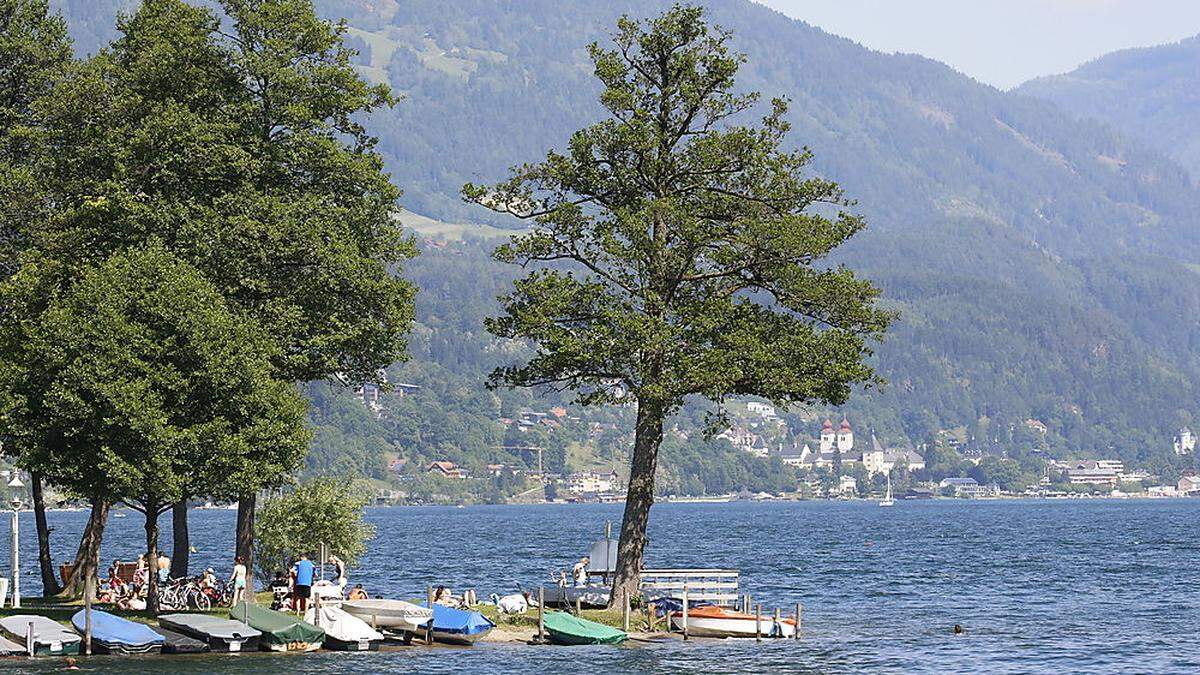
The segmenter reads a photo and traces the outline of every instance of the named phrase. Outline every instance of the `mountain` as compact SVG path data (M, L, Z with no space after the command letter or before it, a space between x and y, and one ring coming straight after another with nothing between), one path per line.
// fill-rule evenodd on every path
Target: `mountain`
M1169 437L1182 424L1196 424L1200 397L1200 193L1178 162L1100 122L1082 121L1053 103L984 86L939 63L919 56L881 54L746 0L710 0L710 14L749 56L739 86L791 99L792 141L815 152L814 170L840 182L872 225L838 256L877 282L902 317L874 359L888 386L856 395L843 411L890 443L919 443L954 433L972 450L1018 456L1033 450L1053 456L1115 454L1136 465L1176 470ZM369 120L409 210L444 221L516 225L464 205L456 196L462 182L498 180L512 164L536 160L601 115L584 46L606 37L620 13L649 17L668 6L664 0L623 0L601 3L578 0L319 0L324 15L347 18L364 76L391 84L405 99ZM320 438L310 466L314 471L353 468L382 475L381 457L448 458L458 462L531 461L496 449L522 440L496 419L566 403L569 397L551 392L486 392L481 384L488 369L520 357L521 348L492 341L479 324L516 272L492 262L482 239L446 243L444 234L425 237L424 254L405 270L421 287L412 361L391 368L392 379L421 386L417 394L386 396L385 413L377 419L336 402L338 394L313 384ZM624 449L625 410L574 411L580 419L545 433L557 467L600 466ZM81 46L109 40L112 26L98 20L70 25ZM799 410L786 418L792 435L811 435L820 410ZM699 412L688 408L679 421L680 434L698 445ZM740 458L727 460L739 481L766 481ZM96 10L89 0L57 0L68 17ZM1046 424L1044 439L1025 435L1030 418ZM679 486L695 485L695 476L667 466Z
M1020 86L1016 92L1049 101L1076 115L1103 121L1143 143L1175 159L1191 172L1194 179L1200 180L1200 88L1200 35L1173 44L1120 51L1098 58L1066 74L1035 79Z

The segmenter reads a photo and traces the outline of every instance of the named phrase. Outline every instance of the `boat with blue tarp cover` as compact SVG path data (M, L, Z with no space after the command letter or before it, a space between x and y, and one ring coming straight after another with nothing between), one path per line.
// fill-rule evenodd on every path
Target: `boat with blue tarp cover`
M92 648L95 653L122 654L148 654L161 652L165 639L162 635L146 625L99 610L91 610ZM72 616L72 624L77 631L84 633L86 624L86 610L80 610Z
M478 612L455 609L437 604L433 604L432 635L434 640L443 643L468 645L472 644L484 636L494 628L495 624Z

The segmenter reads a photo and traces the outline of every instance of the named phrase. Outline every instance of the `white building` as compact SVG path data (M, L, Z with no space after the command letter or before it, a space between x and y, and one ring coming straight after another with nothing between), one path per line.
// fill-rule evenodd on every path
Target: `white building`
M794 444L787 446L780 444L778 450L778 455L784 464L795 467L802 467L812 463L814 454L809 445L798 446Z
M577 472L569 475L566 480L566 486L569 491L578 494L592 494L613 492L619 482L615 472L606 474L594 472Z
M1192 452L1195 448L1196 442L1196 438L1188 427L1184 426L1179 432L1174 439L1174 451L1179 455L1184 455Z
M764 419L772 419L778 416L775 409L772 405L760 402L752 402L747 403L747 409L750 413L758 415Z
M1200 477L1196 476L1184 476L1179 479L1176 486L1178 493L1182 495L1190 495L1200 493Z
M863 452L862 461L864 467L870 474L886 474L890 473L899 466L906 466L908 470L915 471L924 469L926 465L923 457L910 448L900 449L889 449L884 447L872 433L871 442L871 449Z
M853 476L847 475L842 475L839 480L838 489L839 494L845 497L851 497L857 495L857 481Z
M1080 485L1099 485L1106 484L1115 486L1124 478L1124 465L1120 460L1076 460L1063 462L1053 462L1052 465L1062 470L1070 483Z

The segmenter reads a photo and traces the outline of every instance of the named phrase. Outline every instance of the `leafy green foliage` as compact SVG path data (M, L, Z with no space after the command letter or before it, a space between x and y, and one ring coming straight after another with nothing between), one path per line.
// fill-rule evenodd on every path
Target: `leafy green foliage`
M22 223L41 216L40 189L22 162L37 146L40 122L34 110L34 102L49 92L56 80L62 76L72 60L71 45L63 19L49 15L46 0L3 0L0 4L0 192L8 196L0 213L0 282L17 269L16 254L21 247L20 232Z
M233 23L232 33L222 33L215 13L177 0L152 0L119 24L120 39L68 78L44 104L51 130L34 175L49 187L59 209L48 222L32 224L31 245L64 263L65 274L153 237L202 271L227 299L259 321L280 346L275 359L280 378L294 380L320 379L337 372L368 379L378 368L403 357L403 335L411 321L412 287L392 273L394 266L414 252L392 217L398 195L358 118L392 99L386 89L359 80L341 43L341 29L317 18L304 0L230 0L222 5Z
M612 402L611 384L618 381L642 403L652 403L669 415L692 393L718 401L735 394L758 394L780 402L845 401L851 384L870 380L865 340L881 336L889 316L873 307L876 290L845 268L820 267L827 255L863 227L861 220L843 211L830 220L810 208L818 204L842 204L841 191L830 181L803 177L810 154L779 150L788 128L785 103L777 99L759 127L732 125L730 119L751 108L758 96L731 93L741 56L729 52L727 33L709 33L698 8L677 8L646 24L622 18L612 51L591 46L596 74L606 87L600 99L611 116L574 134L567 154L550 153L543 163L519 167L509 181L492 187L465 186L464 196L487 207L536 221L537 227L497 249L499 260L535 268L503 302L504 315L486 324L499 337L531 339L538 351L526 365L499 370L494 381L516 386L555 384L582 391L583 403Z
M292 386L273 379L270 359L275 347L257 326L231 310L219 293L192 268L158 246L121 253L83 276L66 294L54 300L19 348L25 362L38 367L5 369L0 391L16 393L5 397L6 425L24 450L22 464L41 472L52 484L80 495L141 503L152 513L187 496L237 493L229 485L251 461L279 470L293 465L303 454L310 434L303 424L305 404ZM26 266L5 288L4 299L37 294L39 266Z
M335 479L321 479L299 485L293 492L267 500L261 507L256 517L255 534L255 562L260 573L268 578L277 571L287 569L300 554L306 554L315 560L322 544L352 567L365 550L366 544L374 535L374 528L362 522L362 511L366 502L349 483Z

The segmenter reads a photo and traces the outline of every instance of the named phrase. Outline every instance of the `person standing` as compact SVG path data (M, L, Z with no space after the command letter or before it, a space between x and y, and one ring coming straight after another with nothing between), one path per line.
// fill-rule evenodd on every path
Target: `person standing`
M239 556L235 558L235 564L230 578L230 582L233 586L233 594L231 602L231 606L236 604L244 599L246 585L247 571L243 558Z
M334 582L339 589L339 593L343 592L348 582L346 571L346 565L340 558L335 555L331 554L328 559L328 563L334 566Z
M314 576L315 567L305 554L301 554L300 559L294 564L296 608L301 617L306 613Z
M160 585L165 585L169 580L171 563L170 558L166 557L164 553L159 550L157 560L157 568L158 580Z
M590 560L586 555L571 569L575 587L586 586L588 581L588 567Z

